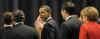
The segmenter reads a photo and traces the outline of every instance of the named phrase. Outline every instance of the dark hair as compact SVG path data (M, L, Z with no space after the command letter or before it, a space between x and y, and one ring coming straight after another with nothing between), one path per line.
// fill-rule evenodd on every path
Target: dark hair
M3 15L3 24L11 24L13 17L12 12L5 12Z
M76 8L74 3L72 2L65 2L62 7L63 9L67 11L69 15L71 15L75 14L79 15L79 10Z
M65 8L63 9L67 11L69 15L77 14L76 10L77 11L78 10L74 7L63 7Z
M25 20L24 13L22 10L19 10L19 12L15 12L14 15L14 20L17 22L22 22L23 20L24 18ZM17 11L17 10L16 9L16 11Z
M5 24L10 24L11 22L11 16L5 16L4 20L5 22Z

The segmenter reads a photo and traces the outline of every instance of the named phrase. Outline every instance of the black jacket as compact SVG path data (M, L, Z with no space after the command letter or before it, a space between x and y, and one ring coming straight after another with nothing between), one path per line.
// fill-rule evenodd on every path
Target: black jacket
M78 20L78 18L74 16L71 17L63 23L61 25L61 29L60 27L61 34L60 32L61 36L60 38L63 39L78 39L79 35L78 37L79 33L81 24L82 24L80 20Z
M2 34L2 39L38 39L37 33L35 29L26 25L22 24L16 24L18 25L14 25L16 26L14 27L9 31L3 31Z
M42 35L41 39L57 39L57 29L58 25L56 21L53 19L51 19L47 21L44 28L41 33L41 37Z
M2 39L2 30L0 26L0 39Z

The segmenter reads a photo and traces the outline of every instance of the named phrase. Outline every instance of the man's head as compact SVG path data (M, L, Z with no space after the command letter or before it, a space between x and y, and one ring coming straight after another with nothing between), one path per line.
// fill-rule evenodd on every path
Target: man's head
M41 17L44 22L46 19L49 19L47 18L51 16L51 8L50 7L46 5L42 5L42 7L41 5L39 11L40 19Z
M14 15L14 20L17 22L24 22L25 17L24 16L24 12L21 10L15 10L17 11L13 11L15 12Z
M94 7L89 6L89 7L84 8L81 12L81 17L83 22L90 21L97 21L97 20L99 16L99 14L98 10Z
M76 14L76 10L78 9L75 8L75 4L71 2L65 2L62 7L62 9L61 13L65 20L67 16L68 18L68 16Z
M12 12L7 11L7 13L6 11L3 15L3 24L8 24L8 25L13 23L13 16Z

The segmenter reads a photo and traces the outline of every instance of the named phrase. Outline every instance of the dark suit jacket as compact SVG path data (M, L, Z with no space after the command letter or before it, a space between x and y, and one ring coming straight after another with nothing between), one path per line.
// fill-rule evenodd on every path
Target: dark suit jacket
M100 18L98 18L98 24L100 24Z
M47 21L43 30L42 29L41 36L42 36L41 39L57 39L57 26L58 26L56 21L53 19L51 19Z
M0 26L0 39L2 39L2 31Z
M3 30L2 39L38 39L37 33L35 29L26 25L22 24L19 24L15 25L14 29L13 27L11 31L6 31L8 32L4 31Z
M78 20L78 18L74 16L71 17L63 23L61 25L61 29L60 27L61 31L60 29L61 33L60 32L61 36L60 39L78 39L79 32L81 24L82 24L80 20Z

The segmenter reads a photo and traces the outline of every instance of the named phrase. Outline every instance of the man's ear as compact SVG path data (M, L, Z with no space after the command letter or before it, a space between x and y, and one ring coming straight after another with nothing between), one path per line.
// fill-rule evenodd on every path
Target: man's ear
M63 12L64 14L68 14L68 11L64 10Z

